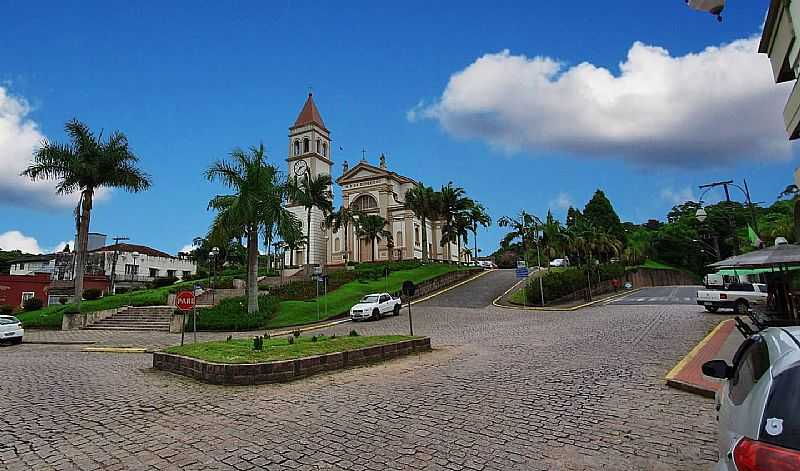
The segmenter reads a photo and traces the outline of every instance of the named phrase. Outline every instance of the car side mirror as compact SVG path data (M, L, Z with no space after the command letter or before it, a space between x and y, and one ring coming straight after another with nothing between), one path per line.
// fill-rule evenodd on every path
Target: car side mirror
M733 369L725 360L712 360L702 364L702 371L704 375L715 378L722 379L728 379L732 377Z

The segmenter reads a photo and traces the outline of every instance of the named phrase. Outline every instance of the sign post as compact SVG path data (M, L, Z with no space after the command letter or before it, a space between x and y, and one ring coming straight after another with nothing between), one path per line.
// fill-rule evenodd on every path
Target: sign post
M527 265L525 261L517 261L516 276L517 279L526 280L529 275L529 271ZM527 293L526 286L523 286L523 306L526 307L527 303Z
M183 314L181 332L181 346L184 342L185 320L185 312L192 311L194 315L194 340L196 343L196 313L195 309L196 303L196 298L194 292L190 291L182 291L177 293L175 302L176 306Z
M408 296L408 302L409 323L410 335L413 336L413 326L412 313L411 309L412 299L415 293L416 287L412 281L406 279L402 286L402 291L405 296Z

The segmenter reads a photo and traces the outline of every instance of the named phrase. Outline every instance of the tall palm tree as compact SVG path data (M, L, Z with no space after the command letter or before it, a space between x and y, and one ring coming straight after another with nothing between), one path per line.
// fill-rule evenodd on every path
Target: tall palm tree
M492 221L485 208L483 205L477 202L470 200L471 202L469 209L467 213L469 225L473 233L474 251L472 254L476 259L478 255L477 238L477 230L479 225L485 228L491 225Z
M547 259L552 259L564 254L567 251L568 239L563 228L558 220L553 216L551 211L548 210L546 218L541 226L542 234L542 245Z
M79 202L74 212L77 232L74 278L75 298L79 309L82 298L89 229L94 193L101 188L119 188L134 193L146 190L152 185L148 175L137 168L138 158L129 148L127 137L122 132L114 131L104 140L102 134L95 136L85 124L75 119L66 123L65 129L71 140L69 144L53 143L46 141L34 153L32 162L20 175L30 177L34 181L48 179L60 180L56 187L57 194L62 195L80 192Z
M247 238L247 263L248 267L247 286L248 314L258 311L258 241L260 228L265 221L276 221L281 217L292 219L283 207L287 187L280 177L280 173L277 167L267 163L263 143L257 147L253 146L247 152L240 149L234 149L230 154L231 161L221 160L213 163L206 172L206 176L209 181L219 181L235 192L233 194L216 196L209 203L208 207L217 211L212 227L226 232L230 235Z
M535 220L535 216L523 210L518 215L513 217L505 216L501 217L498 221L498 227L509 227L511 230L504 238L502 243L507 244L518 238L522 241L523 260L527 260L527 243L533 236L533 228Z
M278 232L290 253L289 266L294 266L294 253L299 249L305 246L307 242L307 237L302 232L302 226L298 220L296 225L290 225L283 228Z
M359 226L358 233L360 237L371 241L372 261L376 261L375 246L376 239L379 241L383 238L389 239L392 237L390 232L385 229L386 221L381 215L374 214L363 215L359 220Z
M438 209L439 217L443 220L441 246L444 247L450 242L457 242L459 251L460 251L460 239L466 232L467 224L465 214L468 209L470 200L466 197L463 188L459 187L454 187L451 181L448 184L442 187L438 197ZM461 255L459 252L458 257L461 262ZM450 253L448 253L448 260L450 257Z
M348 244L349 240L349 227L354 227L357 233L359 224L359 218L364 216L361 212L354 208L342 206L337 210L333 211L326 216L323 222L323 228L330 229L335 233L344 228L344 243L345 263L349 260Z
M334 210L332 201L333 197L331 189L332 181L330 175L324 174L314 176L307 172L302 178L295 177L291 180L289 195L292 200L306 209L307 213L307 240L310 241L311 213L313 208L317 208L322 211L324 217ZM310 243L306 243L306 263L310 265Z
M416 218L420 220L422 233L422 260L426 262L429 258L427 238L427 221L433 220L437 214L437 194L431 187L425 186L421 181L413 187L406 191L404 207L412 212Z

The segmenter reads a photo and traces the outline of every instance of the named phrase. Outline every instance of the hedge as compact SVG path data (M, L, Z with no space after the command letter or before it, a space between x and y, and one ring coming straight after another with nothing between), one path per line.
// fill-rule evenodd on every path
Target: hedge
M546 300L555 300L587 288L587 275L585 267L570 267L565 269L548 271L542 275L542 284ZM597 281L597 272L599 268L601 281L624 278L626 268L621 264L605 264L592 269L590 275L593 288ZM539 279L530 279L525 287L527 299L540 299Z
M205 309L199 309L197 313L197 330L219 331L255 330L265 328L277 310L280 301L274 296L261 295L259 299L259 310L252 314L248 314L246 308L247 303L246 298L242 297L224 299L216 306ZM187 316L187 321L191 327L191 316Z

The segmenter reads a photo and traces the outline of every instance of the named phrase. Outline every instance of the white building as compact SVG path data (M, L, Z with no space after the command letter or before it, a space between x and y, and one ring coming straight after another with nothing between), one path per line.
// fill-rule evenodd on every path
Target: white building
M367 214L380 214L387 222L387 229L392 235L391 239L384 238L377 243L373 257L371 241L359 238L353 229L349 229L346 254L343 229L335 233L321 228L324 217L321 211L314 208L311 215L310 250L310 264L340 265L348 261L363 262L422 258L422 230L426 231L429 258L433 260L458 262L459 258L457 243L450 243L440 246L442 221L426 221L425 229L411 211L404 209L405 192L417 184L415 180L388 170L385 157L381 154L378 166L374 166L364 159L351 168L344 162L342 175L334 180L341 187L343 206L354 207ZM332 160L329 129L328 131L310 93L294 125L289 128L289 155L287 159L288 174L290 178L299 177L307 170L313 175L332 174ZM307 235L307 214L305 208L298 206L289 206L291 210L303 224L303 233ZM297 250L292 259L298 266L306 262L306 249L302 248ZM470 261L462 246L462 261ZM290 264L290 257L287 252L285 259L286 264Z
M181 278L196 274L197 268L195 262L185 257L176 257L155 249L141 245L119 243L95 249L89 252L89 272L97 273L101 272L110 277L114 277L115 282L148 282L160 278Z
M55 254L45 254L41 255L35 255L22 257L10 261L10 275L33 275L37 273L53 273L55 265Z

